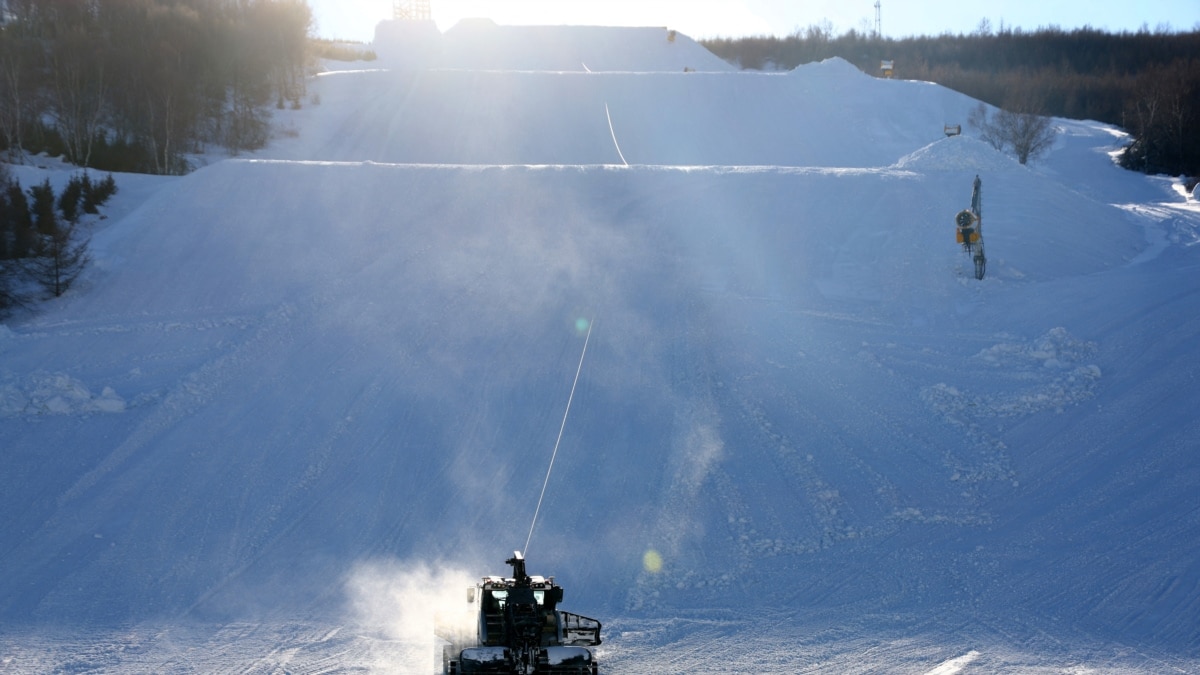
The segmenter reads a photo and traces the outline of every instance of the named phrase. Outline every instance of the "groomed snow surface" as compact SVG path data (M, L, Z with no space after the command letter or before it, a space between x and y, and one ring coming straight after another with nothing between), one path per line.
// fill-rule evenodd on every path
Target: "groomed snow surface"
M964 122L975 101L930 83L873 79L836 59L778 74L733 72L703 60L694 42L660 29L517 29L475 24L447 33L436 63L411 63L400 50L369 70L327 72L312 80L306 107L276 114L277 139L258 155L217 161L181 179L118 175L119 193L92 232L93 265L69 295L0 325L0 670L7 672L433 672L433 615L456 611L474 577L508 572L503 560L525 544L590 323L591 338L527 557L531 573L553 575L567 589L564 608L603 620L602 671L610 673L1200 673L1200 209L1176 181L1122 172L1109 158L1126 140L1115 128L1059 119L1050 156L1026 167L971 136L943 137L943 124ZM953 214L969 206L973 178L981 176L988 275L980 282L954 239ZM69 175L51 166L16 168L25 185Z

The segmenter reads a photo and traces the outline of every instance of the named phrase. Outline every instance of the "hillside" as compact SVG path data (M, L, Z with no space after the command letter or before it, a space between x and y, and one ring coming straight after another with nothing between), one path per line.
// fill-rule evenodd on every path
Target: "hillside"
M944 138L943 123L962 121L975 101L932 84L872 79L836 59L785 74L561 71L564 55L549 51L543 69L392 68L324 73L310 84L321 104L277 113L279 136L266 150L169 180L125 176L108 220L93 234L94 267L67 298L0 327L0 434L6 479L0 502L0 664L15 672L420 671L433 662L430 612L524 545L590 321L589 347L527 559L568 588L565 606L605 621L601 662L609 672L1184 672L1200 669L1197 461L1200 209L1170 182L1121 171L1109 159L1121 135L1103 124L1065 120L1049 158L1028 168L968 136ZM953 214L968 205L974 176L982 177L989 275L977 282L954 239ZM636 53L646 34L615 30L608 49ZM642 567L651 549L665 561L659 573Z
M1089 26L1068 30L1049 25L1030 32L1002 24L996 32L985 19L972 34L884 38L852 29L836 37L829 26L813 25L785 37L765 36L707 39L702 44L726 60L746 68L780 70L834 58L844 58L866 72L882 75L880 67L885 60L893 65L895 77L934 82L987 103L1016 112L1094 120L1120 126L1129 132L1120 161L1124 167L1150 174L1197 176L1200 172L1200 137L1186 132L1200 123L1200 72L1193 57L1200 48L1200 31L1174 31L1161 26L1152 32L1147 25L1136 32L1111 33Z

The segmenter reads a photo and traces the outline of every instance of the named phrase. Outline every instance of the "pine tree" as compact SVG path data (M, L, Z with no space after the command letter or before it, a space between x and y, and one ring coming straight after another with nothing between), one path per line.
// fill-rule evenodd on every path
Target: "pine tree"
M13 239L14 237L13 227L10 216L10 205L6 191L0 191L0 264L12 258Z
M73 176L58 198L58 208L65 220L72 223L77 222L81 214L80 208L84 192L84 183L87 179L86 173L82 176Z
M35 247L25 265L26 270L32 279L49 293L57 298L67 291L90 261L88 250L89 241L80 237L79 223L60 220L57 213L53 188L48 181L30 189L34 229L37 234Z
M0 260L0 319L15 305L19 303L13 291L12 276L10 272L11 261Z
M31 199L30 209L35 229L41 236L51 236L58 227L58 219L56 209L54 190L48 178L42 184L29 188L29 195Z
M116 181L110 172L105 179L97 183L92 182L86 172L82 179L82 208L85 213L92 214L98 213L98 207L104 203L117 192Z
M80 238L77 223L58 223L53 233L41 239L37 255L26 260L26 270L34 281L55 297L59 297L68 290L90 261L90 254L88 250L89 240Z
M10 258L17 259L28 257L34 249L36 242L36 236L30 211L29 203L25 193L17 181L9 181L6 191L8 210L6 214L12 243L10 250Z

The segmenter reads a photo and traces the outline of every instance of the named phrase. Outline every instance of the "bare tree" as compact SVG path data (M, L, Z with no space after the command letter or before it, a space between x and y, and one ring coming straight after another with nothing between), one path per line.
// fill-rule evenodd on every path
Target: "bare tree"
M989 116L988 106L981 102L968 113L968 125L978 131L980 139L987 143L997 150L1004 152L1006 145L1006 141L1001 135L999 127L995 125Z
M1053 145L1057 131L1049 117L1027 113L1020 113L1002 110L997 113L997 122L1004 131L1004 135L1009 139L1009 144L1020 164L1025 164L1031 159L1036 160L1046 153Z
M1194 78L1188 75L1193 64L1177 61L1168 66L1152 69L1140 76L1134 89L1125 104L1124 121L1136 140L1125 152L1122 161L1128 167L1150 172L1185 163L1189 152L1194 153L1194 135L1187 134L1195 114L1196 88Z
M37 78L35 64L39 56L37 43L17 29L7 28L0 32L0 131L12 156L18 159L23 157L24 132L29 119L36 116L34 103Z
M89 167L93 145L105 119L107 109L104 61L99 55L104 46L81 25L65 31L59 38L51 56L54 117L61 137L66 145L69 160L81 166Z
M1011 150L1023 165L1044 155L1053 145L1057 131L1053 125L1051 118L1027 112L1016 112L1005 109L999 109L994 116L989 116L986 105L981 103L968 115L968 124L979 131L980 138L997 149L1003 151Z

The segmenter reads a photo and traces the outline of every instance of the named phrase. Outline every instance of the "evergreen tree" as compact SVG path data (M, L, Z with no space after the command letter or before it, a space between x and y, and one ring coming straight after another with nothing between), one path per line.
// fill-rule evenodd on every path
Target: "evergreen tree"
M81 237L76 223L59 223L52 234L44 237L40 240L37 255L26 261L26 269L33 280L54 297L58 297L65 293L82 272L90 261L90 255L88 251L89 240Z
M4 261L12 258L12 253L14 233L10 215L10 206L7 194L7 191L0 191L0 266Z
M53 188L48 179L43 183L29 189L33 227L36 234L35 243L24 266L31 279L56 298L65 293L90 261L88 250L89 241L81 236L78 222L59 219L56 204L62 199L56 199ZM77 215L78 196L75 210Z
M52 235L58 229L58 221L56 205L56 200L52 186L48 178L43 183L28 189L31 200L30 207L34 228L39 235L46 236Z
M84 173L82 176L72 176L58 199L58 209L66 221L73 223L78 221L81 214L80 209L83 199L85 181L90 182Z
M11 261L0 260L0 318L3 318L10 309L15 305L19 304L18 300L13 289L12 275L10 269L12 265Z
M7 220L9 224L12 244L10 250L10 258L17 259L28 257L34 249L36 242L36 234L26 193L16 181L10 181L5 191L7 197L6 202L8 207Z
M85 172L82 178L82 198L81 205L85 214L98 214L98 207L102 205L117 192L117 188L114 177L111 173L98 183L93 183Z

